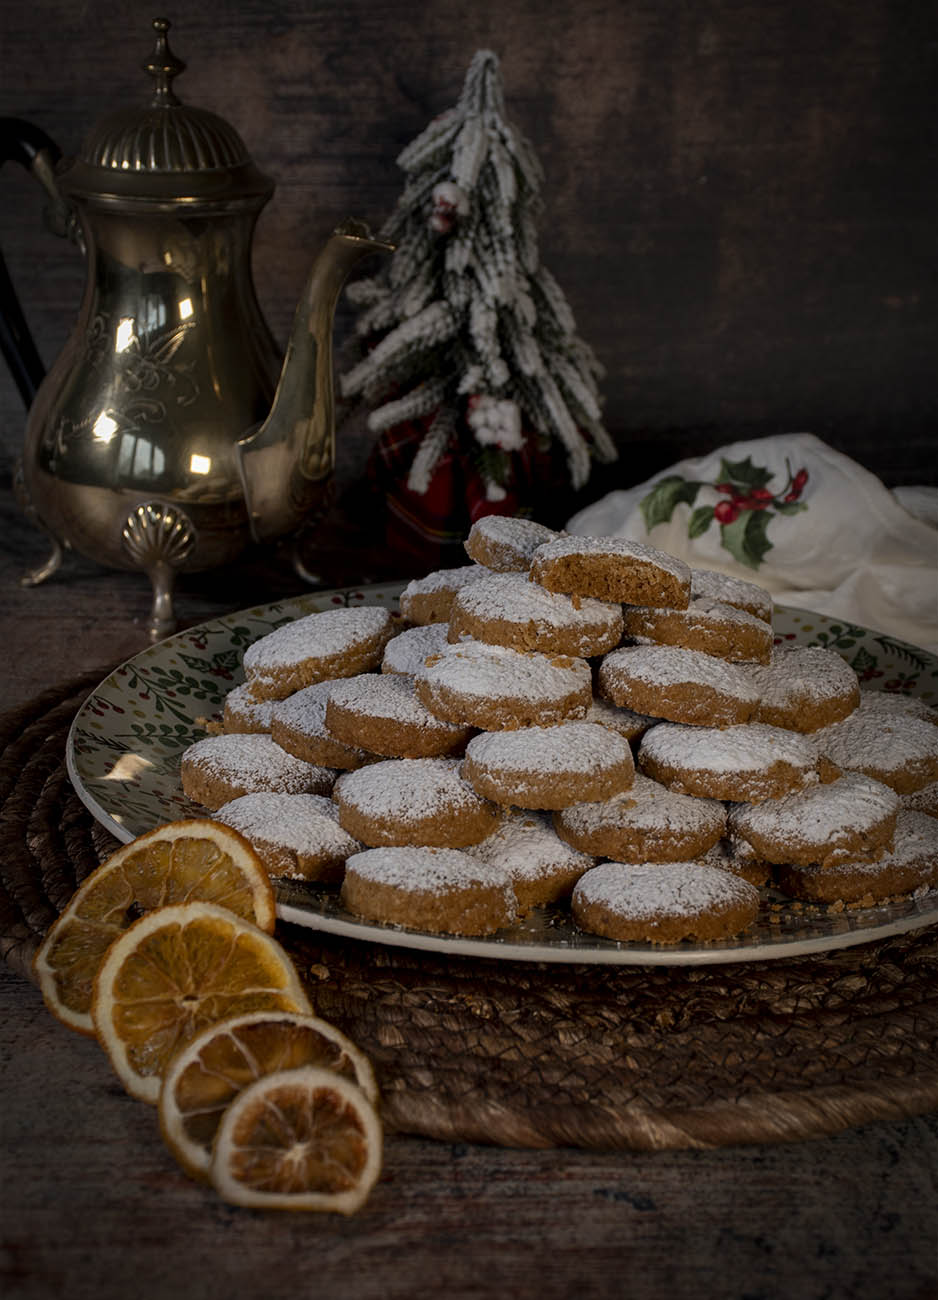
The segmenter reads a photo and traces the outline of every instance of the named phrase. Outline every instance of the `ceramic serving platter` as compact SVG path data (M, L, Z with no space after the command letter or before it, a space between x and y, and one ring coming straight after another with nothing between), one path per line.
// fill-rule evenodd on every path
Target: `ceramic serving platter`
M183 795L178 775L181 751L205 734L206 721L220 716L226 694L243 679L240 662L245 648L267 632L306 614L345 605L382 604L396 612L401 583L306 595L241 611L183 631L147 649L118 667L93 691L74 718L67 744L67 767L77 793L94 817L124 843L166 821L207 814ZM938 890L868 909L833 910L797 906L766 891L758 922L747 935L723 944L665 946L612 942L577 930L565 905L537 909L520 925L490 937L469 939L364 923L340 907L337 888L278 880L278 913L284 921L376 943L503 960L649 965L710 964L797 956L871 941L938 922ZM774 615L776 637L795 644L820 644L837 650L856 671L864 688L912 693L938 707L938 658L922 649L827 616L782 606Z

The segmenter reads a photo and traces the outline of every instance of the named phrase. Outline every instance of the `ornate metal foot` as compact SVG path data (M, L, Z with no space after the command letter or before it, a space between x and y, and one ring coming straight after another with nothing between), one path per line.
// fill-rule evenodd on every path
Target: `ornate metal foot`
M149 638L153 643L172 633L176 626L173 597L176 575L196 543L196 530L188 516L178 507L158 502L147 502L139 505L126 519L122 531L122 546L126 555L149 576L153 587L153 600L148 627Z
M54 574L61 566L64 555L65 547L57 538L51 537L51 551L47 559L40 565L24 573L20 579L20 585L26 587L33 587L41 584Z

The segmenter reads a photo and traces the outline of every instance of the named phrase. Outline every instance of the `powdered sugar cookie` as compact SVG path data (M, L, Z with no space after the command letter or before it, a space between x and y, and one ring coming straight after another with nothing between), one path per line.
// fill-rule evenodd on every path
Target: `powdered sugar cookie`
M339 810L340 825L353 837L372 847L391 845L427 845L459 848L478 842L494 829L500 815L497 807L477 794L459 773L459 760L444 758L387 760L340 775L333 790L333 797Z
M737 607L698 596L683 610L655 609L646 607L626 606L623 610L624 635L640 643L648 642L684 647L734 662L766 664L770 661L773 645L773 631L770 624Z
M417 697L441 719L486 730L510 729L527 726L548 726L567 720L583 719L592 699L592 675L585 660L564 656L551 656L471 641L449 646L437 656L431 656L415 676Z
M836 651L821 647L779 646L774 649L769 664L764 666L753 665L750 670L761 698L754 720L805 733L811 732L846 717L855 710L860 701L859 684L855 673Z
M451 604L457 592L466 585L479 580L489 572L484 566L475 564L442 570L436 570L422 577L411 580L400 594L399 605L401 614L410 624L423 625L448 621Z
M474 936L490 934L515 922L517 908L514 892L504 872L457 849L409 846L376 848L357 853L348 859L340 902L349 911L368 920L430 932Z
M256 699L247 683L243 683L229 691L225 699L222 720L222 730L231 733L270 733L271 721L274 701Z
M698 651L667 645L643 645L617 649L606 656L599 667L598 686L600 694L617 705L672 721L694 725L727 726L745 722L752 716L759 702L759 695L746 668Z
M530 577L550 590L575 595L594 597L601 600L645 606L685 608L689 602L690 586L690 569L683 561L647 545L621 537L562 536L537 548L531 562Z
M899 795L901 808L910 811L917 811L938 818L938 780L916 791Z
M527 571L536 548L556 538L559 534L549 527L528 519L507 516L489 515L481 518L473 524L464 543L467 554L478 563L498 572Z
M816 747L811 740L793 732L759 723L751 723L724 728L682 726L671 723L662 723L645 733L640 743L637 764L640 771L674 790L699 797L753 803L778 797L817 784L819 759Z
M845 771L861 772L891 787L900 794L911 793L938 780L938 726L915 716L890 717L880 709L871 711L858 709L851 715L815 733L813 737L821 754Z
M392 639L385 648L381 666L382 673L413 675L429 656L440 652L448 642L448 624L444 622L433 622L404 630Z
M553 902L566 897L582 874L596 863L593 857L574 848L558 836L546 813L528 810L506 810L493 832L477 844L466 848L466 852L504 871L513 885L519 909L523 914L535 906Z
M250 689L258 698L281 699L315 682L332 678L347 677L376 668L380 665L385 646L395 630L389 609L375 605L332 609L306 616L279 628L256 641L243 654L245 677Z
M759 857L748 843L740 838L727 834L696 860L703 863L729 872L741 878L757 888L764 886L769 883L772 877L772 869L769 864Z
M615 732L630 742L636 742L652 726L662 719L636 713L630 709L619 706L595 695L584 720L604 726Z
M858 708L863 716L870 716L874 714L885 717L894 721L904 717L914 717L931 723L938 726L938 711L923 699L894 692L871 690L861 690Z
M728 823L731 830L748 842L761 858L773 864L817 865L826 866L839 861L878 857L891 845L899 807L899 797L888 787L861 774L847 772L833 782L757 804L735 804L729 811Z
M594 855L632 863L694 860L709 850L723 835L726 824L726 807L719 800L696 798L675 792L639 773L629 790L604 801L576 803L555 814L554 823L559 835L576 848Z
M346 858L363 847L339 826L337 809L331 799L316 795L260 792L243 796L221 806L214 814L214 818L241 832L253 845L271 877L329 882L342 880Z
M734 576L707 569L691 569L691 600L701 598L718 601L746 611L755 617L771 623L773 612L773 600L771 594L762 587Z
M793 898L822 903L861 903L869 906L880 900L938 884L938 820L920 812L900 811L896 824L893 847L877 859L846 861L827 866L806 866L780 865L775 868L776 882L781 890Z
M632 785L635 767L628 742L603 727L585 721L478 734L468 743L461 773L479 794L499 804L531 809L558 809L576 801L607 799Z
M180 764L181 783L185 794L194 801L211 810L245 794L263 791L297 794L302 793L329 794L335 779L335 770L309 764L287 753L266 734L232 733L206 737L190 746L182 754Z
M756 919L759 907L759 891L733 874L699 862L632 864L605 862L583 875L573 890L571 910L579 928L617 941L674 944L686 939L708 942L729 938L747 929Z
M364 674L335 683L327 698L325 720L327 729L342 742L390 758L422 758L462 752L472 733L472 728L443 721L428 710L415 694L414 677L402 674Z
M618 604L551 592L519 573L492 573L487 577L462 589L455 597L451 606L448 638L451 643L468 637L521 650L585 657L603 654L620 643L623 625L622 607Z
M375 761L379 756L356 746L347 745L332 734L326 724L326 705L332 690L342 679L332 679L304 688L285 700L274 703L271 721L271 736L284 750L308 762L342 770L352 770Z

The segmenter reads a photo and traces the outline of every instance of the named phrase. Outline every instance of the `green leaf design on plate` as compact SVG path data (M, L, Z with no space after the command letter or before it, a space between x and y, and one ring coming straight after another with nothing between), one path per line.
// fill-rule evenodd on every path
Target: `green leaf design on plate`
M670 475L658 481L647 495L641 500L640 505L646 528L650 532L654 527L671 519L675 507L680 501L693 505L702 483L691 482L678 475Z
M786 515L793 515L808 509L807 504L800 502L786 502L776 502L774 508L779 514Z
M742 564L753 569L758 569L768 551L772 549L772 544L767 537L767 528L770 521L774 516L770 511L744 511L732 523L721 525L721 544Z
M714 517L714 508L710 506L701 506L692 511L688 524L688 538L693 539L700 536L707 531Z
M750 488L765 487L773 476L772 472L763 467L754 465L751 458L747 456L744 460L735 462L722 458L718 482L730 482Z

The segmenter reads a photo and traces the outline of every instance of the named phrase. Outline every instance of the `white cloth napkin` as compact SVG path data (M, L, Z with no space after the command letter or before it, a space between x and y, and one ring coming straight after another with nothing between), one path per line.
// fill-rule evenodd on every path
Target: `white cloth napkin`
M889 635L938 653L938 489L915 487L890 491L877 477L812 434L798 433L732 443L702 457L683 460L635 487L609 493L568 520L567 531L581 535L615 535L642 541L682 558L693 567L714 569L753 581L769 590L776 602L824 613Z

